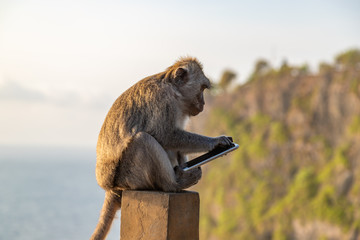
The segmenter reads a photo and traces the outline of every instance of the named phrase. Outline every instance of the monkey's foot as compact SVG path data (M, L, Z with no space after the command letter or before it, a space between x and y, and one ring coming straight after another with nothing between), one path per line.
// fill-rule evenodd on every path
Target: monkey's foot
M200 167L192 169L188 171L183 171L180 167L176 166L174 170L175 170L176 179L180 189L179 190L185 189L190 187L196 184L200 179L202 175L202 171Z

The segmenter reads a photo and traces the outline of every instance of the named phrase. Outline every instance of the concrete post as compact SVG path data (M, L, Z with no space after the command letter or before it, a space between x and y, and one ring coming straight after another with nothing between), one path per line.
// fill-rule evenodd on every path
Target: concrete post
M170 193L150 191L124 191L122 196L121 219L121 240L199 240L199 208L200 202L198 193L186 191L179 193Z

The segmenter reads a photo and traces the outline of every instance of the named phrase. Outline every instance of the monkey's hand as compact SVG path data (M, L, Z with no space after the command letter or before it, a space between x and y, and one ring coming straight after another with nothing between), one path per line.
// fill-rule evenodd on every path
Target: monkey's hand
M214 147L212 148L219 147L217 146L225 147L231 145L229 146L233 145L233 143L230 137L224 136L220 136L215 138L214 139Z
M202 171L200 167L192 169L188 171L183 171L182 167L176 166L174 169L177 181L179 188L178 190L180 191L183 189L189 188L190 187L196 184L200 179L202 175Z

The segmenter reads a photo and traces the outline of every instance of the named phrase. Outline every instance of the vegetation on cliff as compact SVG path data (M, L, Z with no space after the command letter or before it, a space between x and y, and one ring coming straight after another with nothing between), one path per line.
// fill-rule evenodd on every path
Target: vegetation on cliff
M231 136L241 146L238 150L225 158L214 161L203 168L203 179L196 188L201 194L201 219L200 223L201 239L357 239L360 235L360 50L353 49L338 55L333 63L320 63L318 73L311 73L306 65L298 67L289 65L285 62L279 69L274 69L264 60L258 61L247 83L224 92L208 96L208 111L203 114L203 127L197 131L213 136L223 134ZM225 88L235 75L228 71L220 87Z

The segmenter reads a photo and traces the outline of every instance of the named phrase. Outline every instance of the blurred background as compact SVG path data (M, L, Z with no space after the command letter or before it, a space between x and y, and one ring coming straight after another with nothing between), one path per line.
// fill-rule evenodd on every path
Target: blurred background
M97 136L107 112L116 98L129 87L144 77L164 70L182 56L195 56L203 63L205 73L216 86L207 94L206 111L190 121L189 130L212 136L223 134L232 136L240 146L239 150L204 167L203 178L194 190L199 191L201 200L200 239L360 239L360 2L355 0L335 1L186 1L76 1L2 0L0 7L0 239L88 239L96 225L104 194L95 179L96 146ZM119 219L114 223L108 239L119 239Z

